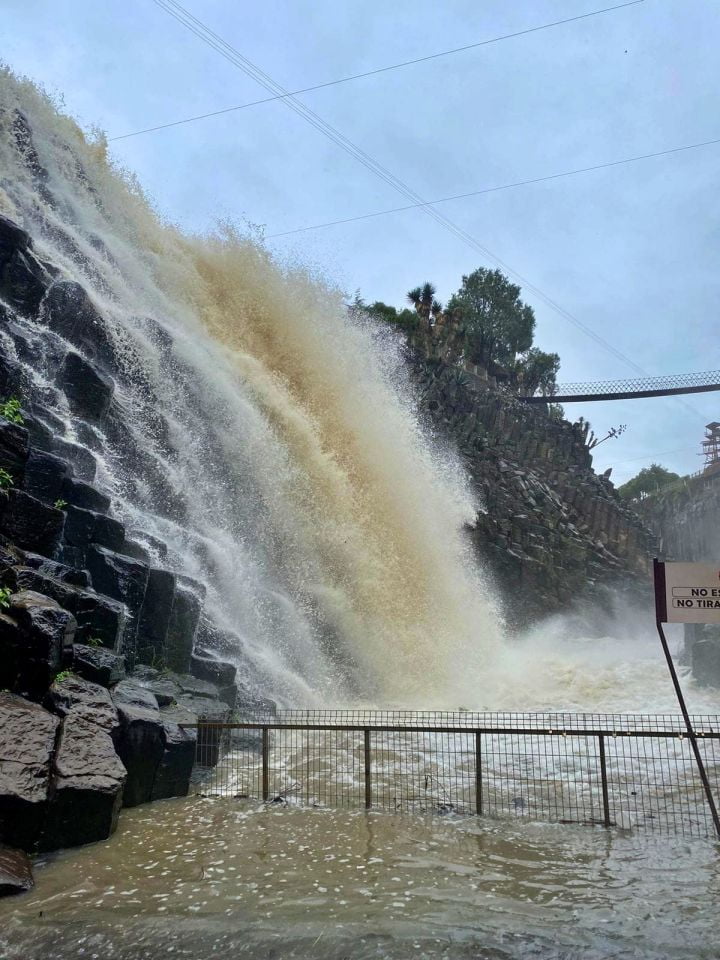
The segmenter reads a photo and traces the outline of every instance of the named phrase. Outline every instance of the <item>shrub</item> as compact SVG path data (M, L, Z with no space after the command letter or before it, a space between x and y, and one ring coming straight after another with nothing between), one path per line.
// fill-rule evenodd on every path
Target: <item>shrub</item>
M3 468L0 468L0 489L6 490L14 485L14 479L10 473Z
M0 403L0 416L13 423L20 425L24 424L24 419L21 413L21 403L16 397L12 397L7 400Z

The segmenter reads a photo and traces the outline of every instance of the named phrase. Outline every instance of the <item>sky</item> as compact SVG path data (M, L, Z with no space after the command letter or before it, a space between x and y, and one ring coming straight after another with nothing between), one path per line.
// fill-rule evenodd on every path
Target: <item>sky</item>
M313 92L298 98L427 201L720 137L719 91L720 5L714 0L645 0L632 6ZM720 144L612 168L441 204L438 209L516 273L537 316L536 344L561 355L560 383L637 377L632 367L599 345L527 285L527 281L651 376L720 369L718 241ZM278 101L110 143L113 159L134 171L163 214L192 230L203 230L222 217L261 226L267 235L405 205L407 199ZM63 98L67 112L111 137L268 96L263 88L150 0L2 0L1 59ZM392 0L266 0L261 5L217 0L184 0L185 8L286 89L294 90L594 11L619 0ZM430 279L444 302L458 289L463 275L497 263L417 209L267 240L278 259L307 262L349 293L402 306L407 290ZM655 460L680 473L696 472L705 423L720 419L720 392L688 397L567 405L567 418L586 417L599 437L624 423L623 436L605 441L594 454L596 470L611 468L618 484Z

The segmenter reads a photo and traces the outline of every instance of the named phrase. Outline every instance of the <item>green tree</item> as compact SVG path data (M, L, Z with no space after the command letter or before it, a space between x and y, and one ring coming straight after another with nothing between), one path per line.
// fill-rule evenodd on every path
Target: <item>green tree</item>
M649 495L655 493L672 482L680 479L679 475L666 469L657 463L653 463L648 467L644 468L633 478L618 488L618 493L623 499L632 500L643 499Z
M514 366L520 391L530 397L538 392L544 396L550 396L554 394L556 389L556 380L560 365L560 356L556 353L547 353L536 347L532 347L517 359Z
M490 368L493 364L511 367L517 355L531 349L535 324L534 310L520 299L520 288L512 283L498 270L480 268L467 276L463 276L461 288L451 299L448 305L448 312L459 317L465 333L467 345L466 354L471 361Z
M363 309L372 318L386 323L395 325L406 330L412 330L417 329L419 322L419 315L414 311L408 309L398 310L394 307L386 304L380 301L376 301L370 305L363 305Z
M417 287L408 292L407 296L407 300L412 303L418 315L429 325L430 321L430 316L440 312L442 309L441 305L435 299L436 289L433 284L429 282L425 282L421 287Z

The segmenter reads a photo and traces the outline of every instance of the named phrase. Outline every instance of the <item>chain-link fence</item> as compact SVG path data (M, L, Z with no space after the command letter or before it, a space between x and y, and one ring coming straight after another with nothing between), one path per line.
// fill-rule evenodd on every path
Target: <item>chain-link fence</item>
M244 716L230 724L197 724L196 788L201 794L331 807L360 807L439 814L471 814L640 829L695 836L714 836L713 824L682 718L670 715L642 715L340 711L284 711L272 716ZM716 797L720 786L720 717L700 716L691 719Z

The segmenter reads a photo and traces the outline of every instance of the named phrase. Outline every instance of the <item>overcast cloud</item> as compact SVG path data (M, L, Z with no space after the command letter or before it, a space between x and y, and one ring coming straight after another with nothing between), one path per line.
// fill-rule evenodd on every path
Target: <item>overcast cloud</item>
M441 59L303 95L302 101L428 199L720 137L720 5L714 0L646 0L641 4ZM718 224L720 145L443 205L442 212L652 375L718 369ZM68 111L111 136L263 97L264 90L148 0L2 0L2 59L63 97ZM404 204L402 197L278 102L114 143L113 156L135 171L162 211L191 228L202 228L225 216L264 225L268 234ZM186 0L186 7L287 89L303 87L597 9L601 0L478 0L366 2L266 0L263 4ZM418 210L269 241L276 254L307 259L350 292L400 305L407 289L429 278L445 301L458 286L462 274L491 263ZM628 432L597 450L596 468L613 467L617 483L654 459L682 473L699 469L698 450L705 422L720 418L720 394L704 394L682 401L666 399L566 407L568 417L588 416L599 435L624 422ZM537 343L562 355L561 382L630 377L634 372L528 291L538 319Z

